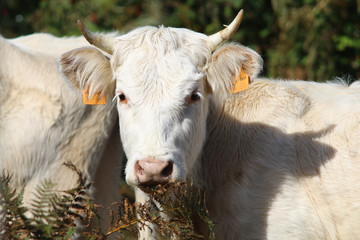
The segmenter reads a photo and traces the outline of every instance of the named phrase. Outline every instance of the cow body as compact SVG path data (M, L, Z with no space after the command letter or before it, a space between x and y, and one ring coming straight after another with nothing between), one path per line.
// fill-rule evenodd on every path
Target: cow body
M104 58L96 48L75 49L64 54L59 61L60 69L68 80L81 90L90 86L94 93L101 91L117 100L121 138L128 160L126 168L126 181L137 189L137 198L147 199L139 190L173 180L193 179L196 184L206 192L209 212L216 222L216 239L356 239L360 237L357 227L360 221L359 154L360 135L359 131L360 95L357 88L339 83L322 84L297 81L276 81L256 78L262 67L262 59L255 51L238 44L226 44L220 47L223 41L228 39L236 28L234 24L241 16L241 11L234 21L226 29L209 37L186 29L143 27L116 38L108 38L90 32L80 23L80 29L89 42L111 55L110 59ZM230 90L234 79L239 78L252 81L248 90L232 95ZM142 232L141 239L155 237L150 232Z
M360 119L360 92L340 83L313 83L309 82L256 79L247 91L234 96L223 103L213 102L208 120L207 139L195 177L207 192L207 201L210 214L215 218L217 239L355 239L360 236L357 226L360 222L360 209L359 205L360 193L359 155L360 137L359 125Z
M56 60L60 54L75 47L86 46L86 42L80 38L57 38L47 34L35 34L10 40L0 37L0 56L2 60L0 67L0 169L9 172L12 177L12 186L18 189L24 187L24 205L29 206L34 197L34 189L46 180L53 182L56 190L67 190L77 185L78 175L62 163L70 163L74 165L94 184L90 191L90 195L97 204L104 205L103 216L106 216L107 208L113 202L119 200L118 189L120 178L121 161L123 157L123 152L119 140L114 105L92 106L84 105L80 96L73 91L72 86L63 81L57 69Z

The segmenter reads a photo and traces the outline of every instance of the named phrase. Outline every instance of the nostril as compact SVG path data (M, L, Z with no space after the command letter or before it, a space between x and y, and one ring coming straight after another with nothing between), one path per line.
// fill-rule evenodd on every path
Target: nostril
M140 165L138 161L137 161L135 165L135 172L138 174L142 174L144 170Z
M161 176L164 178L168 177L172 174L173 170L173 164L172 162L168 162L167 166L161 171Z

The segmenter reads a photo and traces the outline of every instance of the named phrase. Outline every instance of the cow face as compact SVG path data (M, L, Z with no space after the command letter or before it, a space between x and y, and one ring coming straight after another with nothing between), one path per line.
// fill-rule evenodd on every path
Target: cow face
M198 155L205 137L205 124L207 112L207 95L205 67L211 54L206 44L204 36L187 30L180 30L168 28L159 28L147 27L138 29L121 38L115 47L111 63L116 83L115 92L118 110L121 136L123 144L128 160L126 168L126 179L128 183L134 185L141 184L150 185L174 179L185 179L187 168L191 168ZM190 51L195 48L199 51L196 56ZM192 43L186 40L196 38Z
M108 99L113 98L116 102L119 115L120 133L124 149L128 159L126 170L126 179L129 184L136 186L150 186L172 180L183 180L192 169L201 151L206 135L206 120L208 109L208 100L210 95L214 95L220 99L228 96L232 78L239 73L241 66L253 78L261 68L261 59L254 51L239 45L229 45L216 50L218 44L224 41L224 35L228 37L229 33L223 31L210 37L185 29L145 27L136 29L129 33L114 39L110 39L91 33L80 23L84 36L91 42L107 53L103 53L94 48L76 49L64 54L59 61L60 69L64 76L78 88L83 89L89 88L90 96L101 91ZM242 12L237 16L237 21L241 20ZM228 28L234 28L233 22Z

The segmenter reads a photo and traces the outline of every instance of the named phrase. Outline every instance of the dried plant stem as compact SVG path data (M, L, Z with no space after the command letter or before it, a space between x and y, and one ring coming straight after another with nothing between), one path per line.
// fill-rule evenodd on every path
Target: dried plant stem
M103 236L107 237L112 234L120 231L136 224L140 222L144 222L149 220L147 220L142 218L137 218L139 219L135 219L130 222L126 224L122 224L121 226L115 226L115 229L109 231ZM166 209L168 213L169 212L179 210L181 209L178 207L176 208ZM161 213L164 211L157 211L153 213L152 214L152 215L156 215Z
M139 222L144 221L141 219L137 219L133 220L129 223L121 225L122 226L117 227L114 229L110 231L105 234L105 237L107 237L112 234L122 230L123 229L125 229Z

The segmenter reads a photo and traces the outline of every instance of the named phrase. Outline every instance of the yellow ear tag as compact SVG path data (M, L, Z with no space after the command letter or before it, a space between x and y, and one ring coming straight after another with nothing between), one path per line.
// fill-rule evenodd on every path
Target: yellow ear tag
M234 77L231 84L231 93L234 94L245 90L249 88L250 77L245 73L242 67L241 68L241 72L237 79L236 77L235 79L235 75Z
M89 87L91 86L88 86L86 90L85 88L82 93L83 97L83 103L87 105L102 105L106 104L106 99L104 94L100 99L101 91L94 95L92 99L89 99Z

